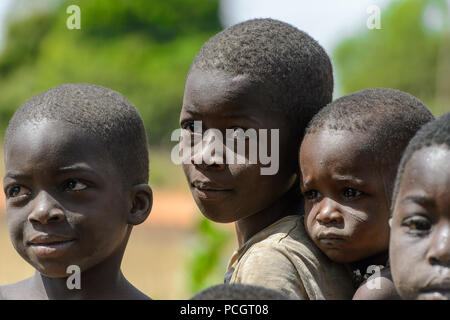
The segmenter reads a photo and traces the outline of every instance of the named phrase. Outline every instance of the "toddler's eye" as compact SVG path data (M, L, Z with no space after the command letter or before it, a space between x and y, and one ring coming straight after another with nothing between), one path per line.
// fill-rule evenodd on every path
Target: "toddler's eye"
M6 191L6 196L7 198L11 198L20 197L21 196L30 194L31 192L28 188L21 186L17 185L9 187Z
M402 225L406 227L412 232L420 233L421 232L425 232L430 230L432 225L428 219L422 216L414 216L403 221Z
M355 198L363 194L361 191L351 188L346 188L343 193L344 197L350 199Z
M83 190L87 188L87 185L79 181L74 179L70 179L65 182L63 186L64 191L79 191Z
M314 200L318 198L319 196L319 192L316 190L309 190L304 192L303 191L304 197L308 200Z

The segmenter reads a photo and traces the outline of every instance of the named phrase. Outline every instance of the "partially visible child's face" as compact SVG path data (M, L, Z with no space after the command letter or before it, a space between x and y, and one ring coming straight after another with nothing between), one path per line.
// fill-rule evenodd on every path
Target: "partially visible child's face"
M393 279L397 290L403 299L450 299L450 150L442 146L430 146L415 152L406 164L394 206L391 230L390 251L390 260Z
M382 170L376 162L371 152L365 152L362 147L365 136L346 131L331 131L326 128L315 133L306 135L302 143L300 151L300 164L302 176L301 188L305 198L305 225L308 233L314 242L331 260L342 263L355 262L364 258L370 257L387 250L389 238L389 206L388 195L385 189L386 184L392 184L392 181L385 181Z
M5 176L3 184L7 200L7 217L11 240L15 248L24 259L44 275L51 277L67 277L66 270L69 265L77 265L83 271L115 255L121 258L120 253L126 244L128 232L126 212L131 209L119 172L112 164L106 153L105 147L80 128L57 121L44 121L37 124L26 123L19 127L10 140L5 151Z
M226 129L279 129L279 171L274 175L261 175L260 169L267 166L261 164L259 160L257 164L227 164L224 158L222 164L213 163L209 165L204 162L200 164L183 164L183 168L187 178L193 196L202 213L208 218L217 222L233 222L243 219L268 207L293 187L298 176L298 168L295 151L298 146L291 134L292 130L288 125L287 117L274 110L270 110L267 94L259 89L244 76L233 77L219 71L213 72L194 70L189 74L186 85L180 120L181 127L193 132L194 121L201 121L203 131L210 129L218 129L225 138ZM272 138L268 136L269 143Z

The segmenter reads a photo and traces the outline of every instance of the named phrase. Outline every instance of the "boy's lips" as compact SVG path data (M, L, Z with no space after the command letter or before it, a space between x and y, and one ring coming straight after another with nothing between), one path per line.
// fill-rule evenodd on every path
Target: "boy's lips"
M53 258L61 256L68 248L74 244L75 238L60 236L44 234L40 234L31 238L31 240L27 241L27 244L36 255L42 258Z
M450 300L450 278L446 278L434 279L430 283L420 290L419 299L430 300Z
M209 182L201 181L194 181L191 185L196 195L200 198L206 200L218 199L228 195L232 190L232 189Z

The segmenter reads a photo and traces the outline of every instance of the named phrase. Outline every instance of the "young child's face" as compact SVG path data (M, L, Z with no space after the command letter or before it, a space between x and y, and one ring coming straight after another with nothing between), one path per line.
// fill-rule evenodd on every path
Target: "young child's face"
M100 263L123 250L127 240L127 212L129 205L118 170L113 166L103 146L82 129L59 121L44 121L37 124L25 123L16 130L5 151L5 175L3 183L7 201L7 217L11 240L15 248L21 256L41 273L50 277L67 277L66 270L69 265L77 265L83 271Z
M391 230L390 251L391 270L396 288L403 299L450 299L450 151L447 147L432 146L421 149L415 152L406 164L394 206Z
M342 263L355 262L364 258L372 256L387 250L389 238L389 203L385 185L393 181L385 181L382 170L373 159L373 153L362 150L361 146L365 136L346 131L331 131L324 129L315 133L306 135L302 143L300 151L300 164L302 176L301 188L305 198L305 225L309 235L315 243L331 260Z
M261 175L260 169L267 166L262 165L258 159L258 164L225 164L210 164L182 164L193 196L202 213L211 220L218 222L233 222L243 219L268 207L293 187L298 176L298 168L295 150L298 146L293 137L285 116L275 110L269 111L267 95L250 82L245 76L233 77L221 72L211 72L195 70L188 76L180 119L181 128L193 131L193 121L202 121L203 131L214 128L219 130L225 138L226 129L268 129L279 129L279 171L274 175ZM271 141L271 136L266 140Z

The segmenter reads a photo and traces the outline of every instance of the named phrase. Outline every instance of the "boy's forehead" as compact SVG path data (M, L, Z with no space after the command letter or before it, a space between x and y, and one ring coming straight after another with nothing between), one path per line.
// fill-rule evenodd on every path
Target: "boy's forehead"
M331 164L343 164L356 165L355 160L359 159L361 160L373 157L373 154L367 146L369 138L365 133L357 133L343 130L322 129L311 134L307 134L300 150L301 154L301 158L310 160L311 161L316 161L321 164L327 166Z
M416 188L421 188L430 193L440 194L443 191L447 193L450 187L450 151L447 147L432 146L431 146L420 149L414 153L406 164L402 178L401 189Z
M38 123L28 122L18 127L10 138L5 150L5 161L6 166L27 162L31 164L35 164L45 162L49 164L54 163L65 163L75 161L83 161L96 158L103 158L104 148L98 138L79 127L75 126L63 121L49 121L45 120Z
M263 107L267 105L269 100L259 86L252 82L247 75L231 75L222 71L217 70L213 71L206 71L195 69L192 70L187 79L183 103L183 111L186 112L190 111L205 114L247 113L253 109L259 110Z

